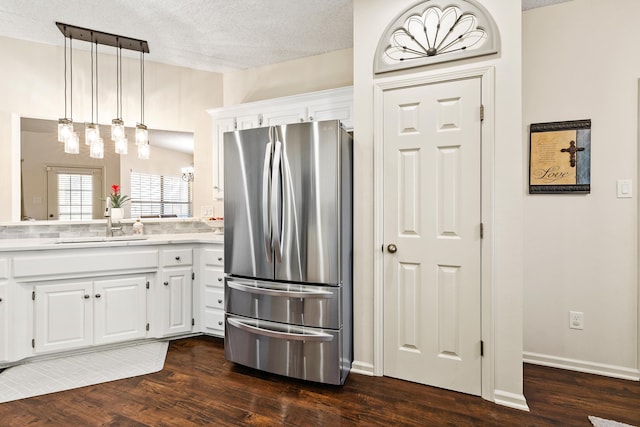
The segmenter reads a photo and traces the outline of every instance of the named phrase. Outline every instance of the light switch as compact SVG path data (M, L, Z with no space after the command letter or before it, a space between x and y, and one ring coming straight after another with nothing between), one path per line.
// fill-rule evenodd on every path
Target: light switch
M631 198L632 196L632 180L628 179L624 179L626 180L618 180L617 183L617 197L620 198Z

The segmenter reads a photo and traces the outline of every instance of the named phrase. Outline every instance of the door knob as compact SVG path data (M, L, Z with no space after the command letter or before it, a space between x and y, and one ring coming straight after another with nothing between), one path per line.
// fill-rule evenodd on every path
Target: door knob
M388 252L391 253L395 253L397 250L397 246L394 244L389 244L387 247Z

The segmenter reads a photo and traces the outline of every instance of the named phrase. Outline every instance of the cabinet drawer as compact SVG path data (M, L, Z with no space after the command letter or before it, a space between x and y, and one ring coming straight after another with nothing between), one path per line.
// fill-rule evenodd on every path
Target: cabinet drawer
M162 267L175 266L188 265L192 265L192 249L167 249L162 251L161 260Z
M209 330L224 331L224 311L220 310L208 308L205 309L204 324L205 328Z
M205 305L207 308L211 308L224 309L224 293L223 289L215 288L211 288L207 287L205 290Z
M224 272L218 267L205 267L203 273L204 277L203 278L205 286L220 287L221 290L224 285Z
M158 268L158 250L124 250L120 248L114 248L114 250L107 250L93 249L87 250L51 251L46 255L31 255L17 256L13 258L14 277L26 280L45 276L48 280L57 275L64 276L98 275L100 273L108 273L121 270L138 269L152 270Z
M218 266L224 266L224 251L221 247L221 249L205 249L204 255L205 265Z

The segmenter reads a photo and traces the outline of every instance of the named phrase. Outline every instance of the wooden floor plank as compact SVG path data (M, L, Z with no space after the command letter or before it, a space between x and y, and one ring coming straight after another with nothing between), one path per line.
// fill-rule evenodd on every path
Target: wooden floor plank
M300 381L256 371L224 360L223 340L210 337L196 337L174 341L170 345L164 369L158 373L0 404L0 426L193 426L211 425L220 426L479 426L590 426L587 416L592 415L640 426L640 383L532 365L524 366L524 391L531 413L495 405L480 398L385 377L373 377L351 374L344 386L333 386Z

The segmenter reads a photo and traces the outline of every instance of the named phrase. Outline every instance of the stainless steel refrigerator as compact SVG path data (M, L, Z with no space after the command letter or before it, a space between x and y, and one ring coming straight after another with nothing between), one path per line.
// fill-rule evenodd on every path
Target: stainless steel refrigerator
M352 322L352 138L337 121L320 121L229 132L224 134L225 230L225 356L230 361L273 373L322 383L343 384L353 362Z

